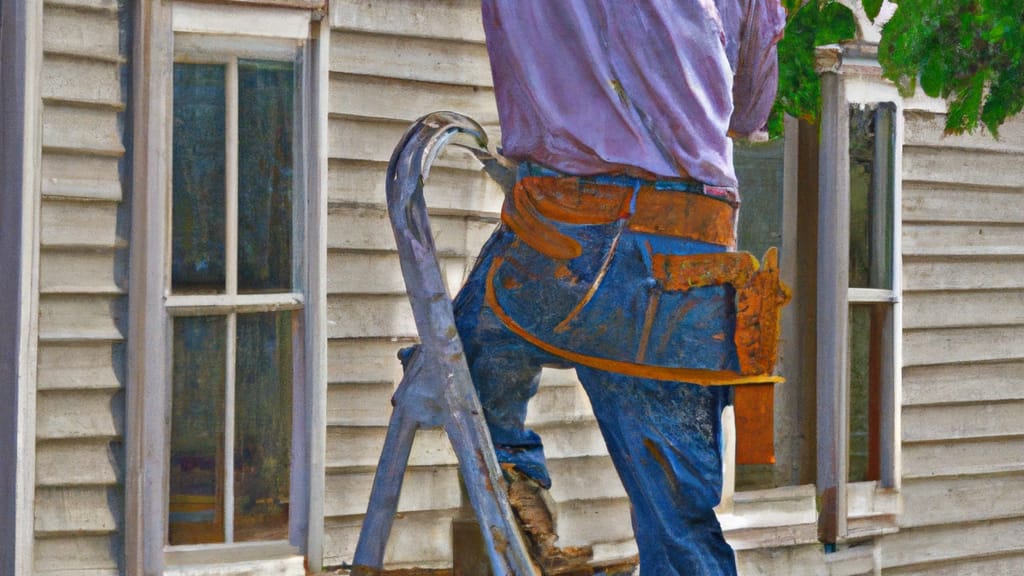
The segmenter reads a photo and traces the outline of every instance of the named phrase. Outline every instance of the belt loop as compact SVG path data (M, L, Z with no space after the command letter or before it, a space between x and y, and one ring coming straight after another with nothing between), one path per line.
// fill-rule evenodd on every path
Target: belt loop
M624 210L622 214L620 214L619 219L624 220L629 219L632 215L636 213L638 197L643 183L643 181L639 179L634 179L634 184L633 191L628 204L628 209Z

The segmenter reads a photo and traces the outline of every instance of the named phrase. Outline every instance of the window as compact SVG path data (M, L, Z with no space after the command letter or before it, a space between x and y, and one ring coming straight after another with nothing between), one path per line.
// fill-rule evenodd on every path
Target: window
M867 537L896 529L895 517L899 510L899 468L898 408L900 365L900 297L898 144L901 126L900 101L895 89L880 79L878 66L858 53L858 45L845 48L849 62L836 61L822 73L823 98L818 205L817 311L817 488L822 500L818 535L826 544ZM827 47L821 54L840 55Z
M823 109L820 126L787 118L785 141L735 145L735 159L744 201L740 229L740 249L759 253L769 246L779 246L781 275L793 290L793 301L784 309L779 373L787 379L773 390L774 406L766 411L768 429L774 431L774 461L737 458L725 477L734 474L736 494L724 493L733 500L722 507L739 518L723 517L723 526L734 531L733 546L748 547L819 540L832 545L895 531L899 509L899 405L901 332L899 170L903 104L895 88L883 80L869 47L853 45L824 49L833 64L822 73ZM788 501L785 510L800 513L759 516L756 506L746 511L746 504ZM737 391L736 435L751 434L749 423L740 418L740 403ZM748 529L753 525L764 528L759 536ZM770 533L781 527L786 538ZM760 406L769 406L768 398L757 400Z
M169 481L169 545L260 540L287 540L291 495L292 407L301 404L303 379L301 342L303 312L301 231L301 146L295 108L300 62L293 48L290 60L219 58L209 50L184 53L174 65L170 285L166 306L172 320Z
M136 197L133 208L131 315L135 334L128 343L133 384L129 407L129 463L142 477L128 480L128 572L150 574L198 564L265 560L284 573L303 573L303 553L312 569L319 567L321 529L310 518L321 518L323 463L312 455L322 452L324 335L323 328L325 244L320 222L326 211L323 194L326 156L319 152L326 130L324 105L326 26L312 22L310 10L180 3L150 5L140 11L136 92L147 101L136 113Z

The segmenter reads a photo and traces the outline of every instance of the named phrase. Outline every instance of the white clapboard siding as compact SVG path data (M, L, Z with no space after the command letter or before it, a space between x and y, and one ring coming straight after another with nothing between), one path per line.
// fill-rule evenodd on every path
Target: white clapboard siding
M39 352L36 427L35 574L76 574L96 576L118 573L122 555L123 503L123 391L128 213L119 165L123 156L126 99L121 87L126 61L119 50L124 37L116 0L60 0L45 2L43 17L42 109L43 149L41 173Z
M438 109L464 113L484 125L493 147L501 142L497 111L477 0L447 0L443 2L343 0L332 4L331 71L329 94L328 342L327 475L325 566L351 562L372 474L380 454L391 408L390 398L402 372L394 353L415 341L416 332L385 207L385 171L394 147L413 120ZM628 505L585 395L571 371L545 371L540 390L529 408L528 422L543 436L553 478L563 544L591 544L602 562L635 556ZM451 519L462 512L454 466L457 461L442 430L420 431L411 456L411 464L386 559L388 566L451 567ZM437 159L426 183L425 194L433 232L451 293L456 291L497 222L504 193L466 152L451 147Z
M1017 119L1006 125L998 142L985 134L943 136L944 116L915 112L907 114L903 163L904 332L903 336L902 487L903 512L898 518L900 532L881 538L882 560L886 574L1019 574L1024 566L1024 510L1020 496L1024 487L1024 192L1024 121Z

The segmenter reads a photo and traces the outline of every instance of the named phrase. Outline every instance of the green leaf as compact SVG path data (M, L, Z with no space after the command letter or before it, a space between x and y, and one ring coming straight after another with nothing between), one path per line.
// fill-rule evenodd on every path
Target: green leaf
M878 16L879 12L884 0L863 0L863 6L867 15L872 21Z

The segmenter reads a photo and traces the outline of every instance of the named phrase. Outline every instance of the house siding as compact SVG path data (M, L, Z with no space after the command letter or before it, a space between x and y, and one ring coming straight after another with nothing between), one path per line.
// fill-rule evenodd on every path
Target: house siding
M69 0L44 3L43 21L41 211L40 234L40 286L36 436L36 469L34 569L36 574L118 574L120 560L122 516L123 350L125 304L127 213L123 201L120 163L124 153L122 72L124 64L118 2L111 0Z
M330 155L328 239L328 411L324 565L351 562L388 421L391 395L402 374L395 352L417 337L385 207L385 169L393 148L412 120L435 110L455 110L480 121L494 142L501 140L491 76L477 0L453 0L444 2L343 0L331 4ZM545 372L540 392L531 404L528 421L544 438L554 484L551 494L557 503L561 545L594 544L597 560L635 555L628 505L584 393L571 372ZM442 430L427 430L417 437L385 560L387 566L451 567L451 523L462 507L455 457ZM467 155L452 151L442 154L430 175L425 194L441 261L451 292L457 291L482 245L496 224L503 194Z
M1013 120L1001 129L999 141L984 135L943 136L944 115L909 110L905 116L905 140L903 150L903 211L904 353L902 427L903 513L899 518L900 532L880 540L885 574L973 574L1002 575L1019 574L1024 562L1024 507L1019 496L1024 490L1024 326L1024 146L1024 119Z

